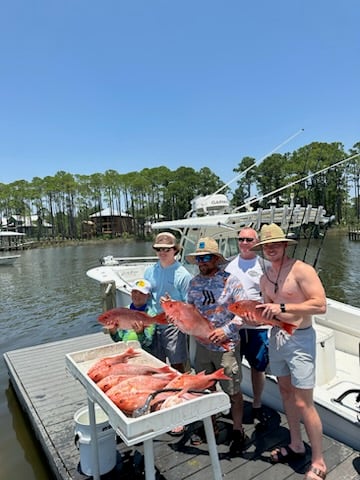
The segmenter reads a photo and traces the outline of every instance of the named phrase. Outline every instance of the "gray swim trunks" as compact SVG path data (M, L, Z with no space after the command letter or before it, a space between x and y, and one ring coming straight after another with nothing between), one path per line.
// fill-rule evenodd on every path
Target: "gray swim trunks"
M220 384L224 392L230 395L234 395L240 392L241 390L240 386L242 378L242 374L240 352L240 345L237 344L234 351L230 351L222 352L210 350L198 342L197 343L196 347L195 366L196 372L204 371L208 374L211 373L220 368L224 368L225 375L229 376L231 380L220 380Z
M303 329L296 329L292 336L274 326L271 330L269 344L269 361L271 373L277 377L291 375L291 382L294 387L301 389L310 389L315 387L315 377L316 335L313 326Z
M171 323L165 328L161 326L156 328L153 338L152 344L150 348L150 353L165 363L167 358L170 364L186 363L188 358L187 336Z

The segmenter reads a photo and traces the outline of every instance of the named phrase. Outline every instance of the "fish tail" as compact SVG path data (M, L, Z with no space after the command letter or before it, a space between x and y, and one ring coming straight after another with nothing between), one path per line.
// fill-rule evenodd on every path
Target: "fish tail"
M230 379L224 372L224 368L220 368L222 369L217 370L214 375L214 378L219 379L223 379L230 380Z
M294 331L297 327L296 326L289 323L283 322L282 323L281 328L286 331L289 335L292 335Z
M162 312L152 317L153 322L159 324L167 325L168 323L165 312Z

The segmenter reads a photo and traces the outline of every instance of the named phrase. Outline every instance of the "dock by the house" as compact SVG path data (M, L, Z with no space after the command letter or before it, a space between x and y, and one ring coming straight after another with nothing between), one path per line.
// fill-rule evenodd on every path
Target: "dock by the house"
M360 227L358 224L357 226L353 226L349 227L348 232L348 236L349 240L357 241L360 240Z
M69 353L92 348L111 343L109 336L99 333L70 339L7 352L4 356L11 382L22 407L28 416L34 432L44 451L53 474L53 478L59 480L85 480L90 477L82 474L79 468L79 452L74 442L74 413L82 407L87 405L86 389L65 369L65 355ZM228 456L231 421L224 415L218 418L220 433L217 439L217 445L223 477L229 480L302 480L309 465L310 456L289 465L280 464L274 465L269 462L269 453L274 447L288 443L289 439L285 415L268 409L272 416L269 428L263 432L256 430L250 417L251 403L246 398L245 407L244 427L249 438L243 456L233 457ZM162 434L154 440L154 459L158 480L205 480L213 478L211 462L206 443L199 446L191 446L189 440L190 426L183 437L173 437L168 434ZM360 453L347 446L324 435L323 448L328 470L327 480L360 480ZM116 468L102 477L107 480L120 479L125 480L143 478L142 467L142 444L128 448L123 442L119 442Z

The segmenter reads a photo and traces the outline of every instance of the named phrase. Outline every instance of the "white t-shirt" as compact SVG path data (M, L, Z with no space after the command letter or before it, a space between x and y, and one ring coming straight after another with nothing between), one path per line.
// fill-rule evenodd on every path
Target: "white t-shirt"
M260 256L257 256L251 259L245 259L238 255L226 266L225 270L240 279L244 288L246 298L252 300L263 301L260 290L260 279L264 272L266 270L270 267L271 263ZM263 326L257 327L246 325L245 328L268 328Z

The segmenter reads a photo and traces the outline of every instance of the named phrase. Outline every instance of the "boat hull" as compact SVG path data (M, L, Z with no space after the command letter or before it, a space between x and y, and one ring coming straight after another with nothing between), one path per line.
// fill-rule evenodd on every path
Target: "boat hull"
M9 256L1 256L0 259L0 266L9 266L14 264L20 256L21 255L13 255Z
M331 392L321 387L316 387L314 394L314 401L318 412L321 419L324 433L325 434L355 449L360 451L360 425L359 420L356 420L356 411L349 415L349 409L345 407L334 410L334 401L333 403ZM267 373L262 400L264 405L273 409L284 414L284 409L276 379ZM241 386L243 393L251 398L252 397L251 374L250 368L247 362L243 362L242 368L243 378ZM344 385L345 390L349 385Z
M359 366L360 348L360 309L327 298L328 307L326 314L313 317L317 333L317 368L316 373L317 383L314 392L314 399L323 423L324 432L356 449L360 449L360 435L359 410L354 393L347 400L350 405L342 404L336 401L339 395L343 394L351 383L353 390L360 389L360 370ZM181 235L179 261L194 275L196 267L187 263L186 256L193 252L199 238L210 237L217 240L221 253L229 260L239 253L237 233L244 225L250 225L257 230L265 223L275 222L282 227L285 232L301 237L309 226L323 238L330 220L325 217L322 207L314 209L309 206L305 208L295 205L273 208L266 210L249 211L240 213L235 211L229 214L196 216L177 220L152 224L153 230L169 230ZM127 306L130 302L130 286L131 282L144 276L144 270L150 263L138 261L132 262L127 260L116 265L104 265L88 271L86 275L100 282L111 282L116 286L105 291L116 292L116 306ZM276 379L268 374L263 399L264 404L277 410L283 410ZM242 389L247 395L252 396L251 379L248 365L244 362ZM193 362L194 350L190 347L190 362Z
M351 395L348 406L337 403L334 399L351 388L360 390L360 369L359 364L360 334L360 309L346 305L331 299L327 299L328 307L327 315L315 316L314 320L317 336L317 367L316 371L317 385L314 392L314 401L322 421L324 433L360 451L360 414L356 401L356 394ZM144 265L137 264L126 270L122 266L122 273L126 272L126 281L119 281L119 266L107 267L97 267L112 269L112 273L108 270L106 276L116 283L116 306L127 306L130 302L130 290L128 286L129 277L139 278L143 276ZM268 374L266 378L266 384L263 396L264 405L282 412L283 408L276 379ZM251 379L249 366L244 360L242 389L245 394L252 397ZM190 362L193 363L194 353L194 342L190 342ZM126 288L120 286L125 284Z

